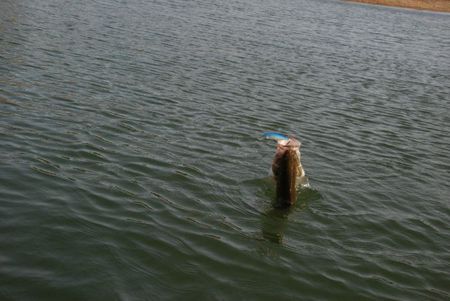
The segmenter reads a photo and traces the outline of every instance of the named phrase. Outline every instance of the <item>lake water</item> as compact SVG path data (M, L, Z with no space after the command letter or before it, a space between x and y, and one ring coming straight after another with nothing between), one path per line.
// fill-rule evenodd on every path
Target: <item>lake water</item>
M0 300L450 300L450 14L381 7L326 0L175 0L171 1L119 0L76 1L60 0L2 0L0 10ZM302 161L313 189L301 191L296 207L286 211L272 209L274 190L269 171L276 144L259 138L268 129L296 135L302 142Z

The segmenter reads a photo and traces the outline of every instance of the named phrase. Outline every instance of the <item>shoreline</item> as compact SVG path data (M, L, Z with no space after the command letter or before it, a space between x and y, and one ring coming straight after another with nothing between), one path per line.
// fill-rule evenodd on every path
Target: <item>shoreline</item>
M349 2L360 3L386 6L406 8L421 10L433 11L438 12L445 12L450 13L450 0L345 0Z

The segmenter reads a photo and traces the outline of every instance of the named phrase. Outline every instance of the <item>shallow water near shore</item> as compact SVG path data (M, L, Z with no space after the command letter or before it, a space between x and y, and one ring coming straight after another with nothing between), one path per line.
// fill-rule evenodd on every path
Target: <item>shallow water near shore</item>
M450 111L450 16L445 14L351 4L338 1L140 1L87 1L0 1L0 300L448 300L450 296ZM301 192L296 206L288 210L273 209L274 188L268 174L276 145L258 138L267 129L297 135L302 142L302 162L312 187Z

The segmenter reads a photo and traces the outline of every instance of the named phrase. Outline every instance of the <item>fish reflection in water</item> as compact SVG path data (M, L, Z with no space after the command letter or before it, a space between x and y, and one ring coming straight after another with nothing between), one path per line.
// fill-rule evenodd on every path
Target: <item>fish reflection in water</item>
M308 187L304 187L299 190L297 198L298 198L297 203L292 206L286 207L272 207L264 212L261 217L261 221L262 237L266 240L278 244L282 244L284 239L284 235L287 228L289 224L288 221L289 217L293 212L298 211L302 211L306 209L310 201L320 198L320 194L315 190Z
M285 231L287 226L288 216L292 210L292 206L287 208L272 208L267 211L263 214L261 219L262 231L262 235L265 240L278 244L282 244L284 236Z

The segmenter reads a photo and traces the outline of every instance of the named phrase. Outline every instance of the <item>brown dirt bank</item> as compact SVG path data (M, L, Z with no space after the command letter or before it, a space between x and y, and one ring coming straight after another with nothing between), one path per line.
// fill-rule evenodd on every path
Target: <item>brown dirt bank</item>
M444 12L450 12L450 0L348 0L346 1L380 5L391 6L409 8L415 9L435 11Z

